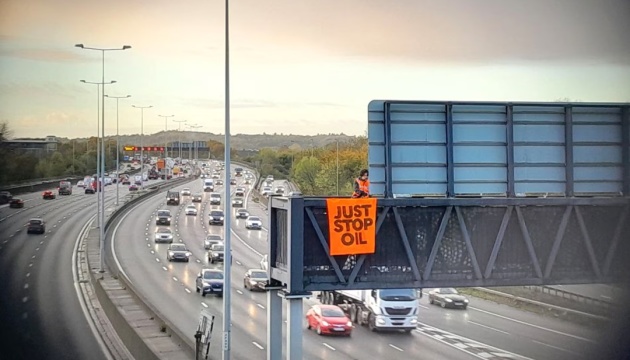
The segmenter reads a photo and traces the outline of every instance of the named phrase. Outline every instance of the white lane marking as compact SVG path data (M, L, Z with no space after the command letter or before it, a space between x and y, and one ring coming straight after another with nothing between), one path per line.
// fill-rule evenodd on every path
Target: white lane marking
M192 293L190 292L192 291L187 288L185 288L185 291L188 293Z
M424 309L428 309L427 310L430 308L423 305L420 305L418 306Z
M43 241L40 241L40 245L43 244Z
M328 344L326 343L322 343L323 345L333 351L336 351L336 349Z
M153 250L151 250L150 253L153 254L156 252Z
M33 265L33 263L29 263L29 265L27 266L32 267Z
M547 328L511 318L497 314L477 308L468 306L470 310L471 309L494 316L521 324L533 327L542 330L577 339L587 342L596 344L596 341L575 335Z
M468 323L469 323L482 327L495 331L508 335L510 335L509 333L492 327L485 325L472 321L469 320Z
M23 303L26 303L28 301L28 297L23 297L22 300Z
M555 349L572 354L578 356L582 357L582 354L571 351L560 347L555 346L542 342L534 340L531 340L535 343L545 346Z
M38 247L34 250L38 251L40 248Z
M168 268L164 266L161 268L165 271L169 270L168 269Z
M258 303L257 302L257 306L262 309L266 309L265 308L262 304Z
M30 272L26 274L27 279L29 277L30 277Z
M155 262L160 262L160 259L158 258L154 259L157 261Z
M25 320L28 318L28 313L26 312L25 311L22 315L22 319Z
M237 260L237 262L236 260L237 265L242 265L242 263L241 262Z
M206 308L208 308L208 305L205 303L203 302L200 304Z
M79 282L77 257L79 245L83 236L92 225L97 215L96 214L89 218L83 227L80 232L75 243L72 255L72 272L75 291L85 318L86 319L94 337L95 337L101 349L101 352L105 355L108 360L113 360L113 358L110 354L100 334L96 328L94 323L88 311L81 291ZM27 277L29 277L31 273L27 273ZM24 313L24 317L26 320L26 313Z
M600 295L600 297L605 299L610 300L612 299L612 297L604 295Z
M151 247L151 244L147 244L147 247Z
M252 341L252 344L261 350L262 350L265 348L259 344L258 343L254 341L253 343Z
M389 346L401 352L405 351L404 350L392 344L388 344Z
M32 259L35 259L37 257L34 255L33 254Z
M177 277L172 277L172 278L176 283L178 281Z
M231 232L239 241L253 252L262 258L263 254L258 251L251 246L241 238L238 235L234 230L235 229L230 229Z
M27 283L24 285L24 289L28 289L29 288L29 284Z

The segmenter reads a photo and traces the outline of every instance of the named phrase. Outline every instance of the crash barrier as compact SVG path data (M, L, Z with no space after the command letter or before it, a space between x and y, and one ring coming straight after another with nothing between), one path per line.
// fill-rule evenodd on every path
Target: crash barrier
M160 359L155 350L150 348L137 332L126 320L123 315L103 288L98 278L98 273L91 272L91 282L94 286L98 299L108 318L115 327L119 336L127 348L136 359ZM190 358L194 358L194 343L181 333L169 322L147 301L133 287L131 283L113 261L113 254L109 253L105 257L106 264L111 273L131 295L142 308L152 316L156 324L159 324L160 331L169 335L173 342ZM166 182L162 184L150 187L143 195L131 199L110 215L105 224L106 243L110 237L109 229L123 214L139 203L161 192L181 185L191 180L189 177Z

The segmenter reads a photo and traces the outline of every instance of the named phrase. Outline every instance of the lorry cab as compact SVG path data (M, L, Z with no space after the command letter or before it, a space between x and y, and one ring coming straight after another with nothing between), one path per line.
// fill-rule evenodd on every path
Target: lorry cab
M213 179L209 179L207 178L205 179L204 180L203 191L206 192L213 192L214 190L214 183Z

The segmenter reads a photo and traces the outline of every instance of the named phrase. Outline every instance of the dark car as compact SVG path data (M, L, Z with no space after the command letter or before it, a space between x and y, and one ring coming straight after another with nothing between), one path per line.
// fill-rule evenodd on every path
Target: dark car
M192 195L192 202L202 202L202 195L200 194L196 194Z
M24 202L22 199L18 198L13 198L13 199L9 201L9 207L12 208L23 208L24 206Z
M45 233L45 223L43 219L39 218L32 218L34 219L30 219L27 228L27 234L33 233L37 233L41 234Z
M230 185L236 185L236 179L231 179L230 181Z
M223 225L224 223L224 212L221 210L211 210L209 216L209 225Z
M190 256L192 255L187 248L185 244L178 243L174 244L169 244L167 251L167 261L180 261L189 262Z
M239 197L244 197L245 195L245 189L242 187L238 187L235 189L234 196Z
M245 273L244 280L244 287L252 291L256 290L260 290L264 291L265 287L268 283L268 279L267 272L263 270L257 269L250 269Z
M223 244L213 244L207 254L208 256L208 260L210 263L219 262L223 262L224 260L224 251L225 249Z
M176 191L168 191L167 194L167 205L179 205L180 203L180 193Z
M52 191L48 190L42 193L42 196L44 200L51 199L55 199L56 197L56 196Z
M218 178L215 182L216 185L222 185L224 184L223 180L219 179Z
M156 225L170 225L171 223L171 212L168 210L158 210L156 220Z
M250 213L245 209L238 209L235 214L236 218L243 219L247 219L250 215Z
M126 177L122 179L121 184L124 185L131 185L131 182L129 178L127 177Z
M0 204L7 204L12 199L12 195L10 192L6 191L0 191Z
M440 288L429 291L429 300L430 304L439 304L443 308L449 307L466 309L469 303L468 299L464 296L459 294L456 289L452 288Z
M212 293L216 294L220 297L224 296L223 295L224 281L224 277L222 271L214 269L203 269L198 275L196 279L196 291L205 297L206 294Z
M95 194L95 189L91 186L87 186L85 189L85 194Z

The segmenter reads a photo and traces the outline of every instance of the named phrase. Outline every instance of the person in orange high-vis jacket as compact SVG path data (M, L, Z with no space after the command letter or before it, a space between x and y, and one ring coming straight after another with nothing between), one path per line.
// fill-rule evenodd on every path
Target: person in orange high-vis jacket
M351 198L364 198L369 197L369 183L368 176L369 178L369 173L367 169L362 169L360 172L359 177L355 179L354 184L354 191Z

